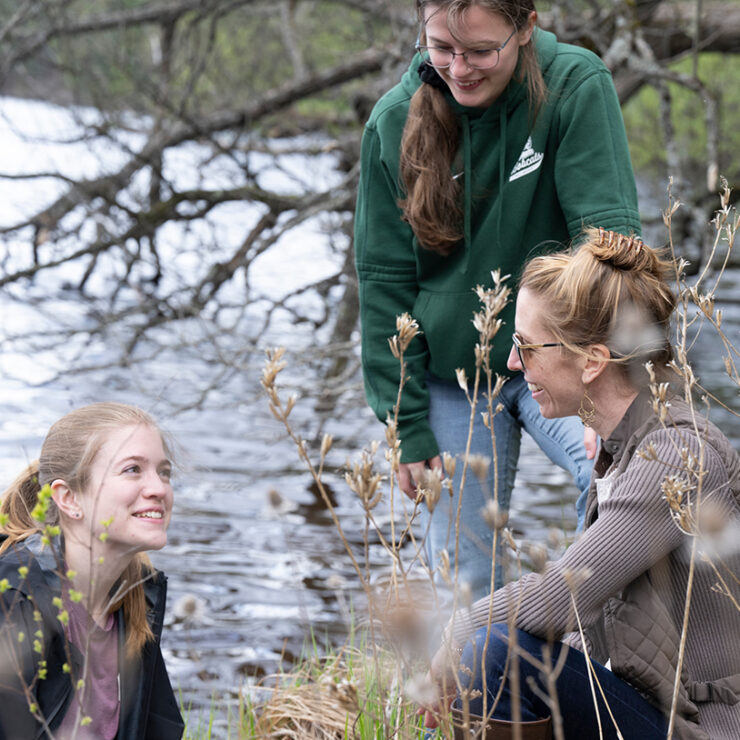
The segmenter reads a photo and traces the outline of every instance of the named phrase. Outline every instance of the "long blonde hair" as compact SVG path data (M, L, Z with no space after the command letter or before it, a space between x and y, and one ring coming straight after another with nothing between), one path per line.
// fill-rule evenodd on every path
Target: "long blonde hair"
M400 174L405 196L399 203L405 220L410 224L421 246L445 255L452 253L462 237L461 182L450 175L459 144L458 124L453 111L446 100L443 91L428 84L422 84L412 97L401 143ZM474 5L502 16L512 23L518 32L526 26L530 14L535 8L533 0L417 0L417 11L422 29L421 40L425 40L424 21L425 9L432 6L447 14L448 24L453 31L460 23L465 12ZM519 51L518 79L527 83L529 96L530 120L533 124L546 97L547 89L537 57L534 42L532 37Z
M584 231L584 238L574 250L536 257L525 265L518 289L529 289L547 303L548 311L541 318L546 328L568 349L583 355L585 345L603 344L610 349L612 362L620 365L633 385L640 385L640 369L648 361L652 362L658 374L665 375L666 365L672 360L673 354L669 337L670 319L676 305L676 298L668 282L672 263L662 258L659 251L644 244L640 239L597 228L590 228Z
M59 509L50 500L45 523L39 523L30 515L37 503L40 488L57 479L64 480L73 491L85 491L89 482L91 465L97 454L112 432L123 427L143 425L159 431L165 451L170 458L170 446L153 418L141 409L125 404L108 402L92 404L73 410L52 425L43 443L39 459L31 463L6 490L0 504L0 511L8 518L1 531L8 536L0 547L0 553L49 525L60 524ZM129 655L138 655L146 642L154 637L147 618L147 609L143 582L152 574L154 569L147 555L139 552L125 570L117 585L126 584L125 593L112 607L112 611L123 609L126 627L126 650Z

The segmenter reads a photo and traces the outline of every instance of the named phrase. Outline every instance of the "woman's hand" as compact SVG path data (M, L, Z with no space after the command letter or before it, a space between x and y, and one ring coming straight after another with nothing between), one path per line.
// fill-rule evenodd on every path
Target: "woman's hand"
M457 694L457 677L460 655L460 649L453 642L452 646L443 644L438 650L432 660L428 677L429 681L436 687L437 700L431 706L421 707L419 713L424 713L424 726L433 729L439 725L440 718L447 714Z
M412 500L416 500L416 489L423 473L427 468L442 471L442 464L441 457L438 455L434 457L423 461L408 463L401 463L399 467L398 480L401 490Z

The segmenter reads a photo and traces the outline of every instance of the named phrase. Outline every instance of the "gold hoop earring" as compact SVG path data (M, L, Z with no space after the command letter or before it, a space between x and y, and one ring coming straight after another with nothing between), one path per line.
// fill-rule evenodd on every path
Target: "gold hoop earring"
M581 401L580 406L577 412L582 424L586 427L591 427L595 418L596 412L595 405L585 389ZM584 407L584 402L588 402L590 408Z

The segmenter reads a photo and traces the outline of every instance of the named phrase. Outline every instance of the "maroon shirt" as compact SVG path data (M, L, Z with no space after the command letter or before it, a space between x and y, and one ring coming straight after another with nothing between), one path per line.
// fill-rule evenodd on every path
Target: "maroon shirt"
M70 614L67 632L70 642L77 647L85 658L84 664L86 671L84 688L77 690L58 731L58 737L63 739L71 736L81 706L82 717L89 716L92 721L85 726L79 726L76 737L80 740L113 740L117 734L120 709L120 692L118 666L118 630L114 614L109 614L105 627L98 626L80 603L74 603L65 598L65 606ZM76 680L84 676L75 676Z

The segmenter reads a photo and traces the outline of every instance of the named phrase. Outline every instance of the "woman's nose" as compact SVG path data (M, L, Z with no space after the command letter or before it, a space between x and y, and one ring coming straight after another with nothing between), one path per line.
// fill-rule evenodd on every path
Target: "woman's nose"
M519 370L523 371L524 369L519 359L518 353L515 346L512 344L509 355L507 359L507 369L514 371Z
M463 53L459 53L454 56L452 61L448 69L451 70L459 64L463 66L459 69L461 73L466 73L473 68L467 61Z
M162 477L162 475L157 471L152 471L147 480L146 491L148 495L159 497L165 496L171 487L170 481Z

